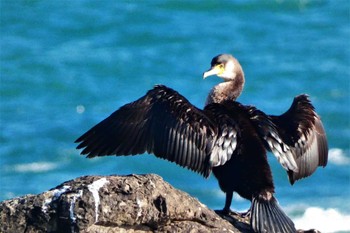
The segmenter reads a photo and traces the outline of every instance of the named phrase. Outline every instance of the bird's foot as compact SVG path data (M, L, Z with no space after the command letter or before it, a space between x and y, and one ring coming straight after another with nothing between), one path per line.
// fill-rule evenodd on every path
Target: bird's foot
M234 213L238 215L242 218L246 218L251 216L251 213L250 208L247 212L239 213L240 212L236 212Z
M250 220L251 219L247 218L250 214L250 211L243 213L236 212L229 209L224 209L220 210L215 210L216 213L222 218L226 220L232 224L243 232L250 232L251 227L250 226Z
M220 215L225 215L230 216L228 215L233 215L237 216L241 218L245 218L250 217L251 211L249 210L246 212L241 213L239 212L233 211L230 209L225 209L225 208L221 210L215 210L216 213Z
M232 223L232 225L235 221L231 214L232 213L234 213L229 209L224 209L220 210L215 210L216 214L217 214L222 218Z
M225 208L221 210L215 210L215 212L221 215L230 215L231 212L232 214L232 212L229 208L227 209Z

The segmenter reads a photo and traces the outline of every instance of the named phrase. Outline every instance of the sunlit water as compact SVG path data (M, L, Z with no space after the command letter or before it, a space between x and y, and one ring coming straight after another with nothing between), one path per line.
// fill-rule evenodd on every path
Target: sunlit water
M213 209L223 208L224 196L213 177L207 180L193 173L168 162L145 155L134 157L107 157L89 160L79 155L73 142L76 138L122 105L140 97L155 84L164 84L175 89L185 96L196 106L202 107L209 89L220 80L214 77L203 81L200 76L209 66L212 57L223 52L232 53L240 60L246 75L245 89L239 101L246 104L252 104L269 114L279 114L288 109L294 96L301 93L308 93L324 123L329 141L330 152L329 165L324 169L318 169L314 175L291 186L284 171L273 156L269 155L275 182L277 199L299 228L317 228L323 232L350 231L350 148L350 113L349 86L350 38L349 1L194 1L188 2L166 1L15 1L3 0L1 4L1 44L0 122L1 184L0 201L31 193L36 194L56 186L64 181L84 175L104 174L157 173L174 186L191 194ZM236 196L231 207L237 210L248 209L250 203Z

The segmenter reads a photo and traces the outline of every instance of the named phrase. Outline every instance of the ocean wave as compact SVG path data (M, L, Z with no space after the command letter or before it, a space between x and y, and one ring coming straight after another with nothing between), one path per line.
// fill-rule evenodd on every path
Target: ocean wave
M328 159L329 162L338 165L349 165L350 163L350 158L346 156L346 152L345 154L344 150L337 148L333 148L329 150L329 154Z
M308 207L302 216L297 218L293 219L297 229L302 229L306 230L311 229L317 229L323 233L346 232L350 232L350 214L344 214L340 212L336 209L331 208L327 209L323 209L319 207Z
M18 164L14 165L13 168L14 171L19 172L25 173L26 172L35 172L33 173L45 172L53 170L57 168L58 166L58 164L51 162L32 162L34 163Z

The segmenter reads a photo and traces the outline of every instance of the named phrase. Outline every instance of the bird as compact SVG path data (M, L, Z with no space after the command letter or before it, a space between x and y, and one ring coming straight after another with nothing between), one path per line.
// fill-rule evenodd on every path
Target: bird
M156 85L142 97L121 107L99 123L94 126L75 141L81 154L90 158L111 155L119 156L126 155L134 155L148 153L177 164L198 173L207 179L212 172L217 179L221 190L227 195L222 213L226 215L232 213L230 208L234 192L250 201L251 205L248 213L250 217L250 225L254 232L296 232L295 225L282 209L275 196L275 190L271 170L267 158L268 152L272 152L286 172L291 184L314 173L317 168L326 166L328 158L328 145L325 131L320 117L316 112L308 95L302 94L295 97L289 109L281 115L268 115L251 105L244 105L236 101L244 89L245 77L242 67L237 59L230 54L218 54L211 61L210 69L203 73L203 79L214 75L223 80L212 88L208 95L203 110L192 104L183 96L176 91L164 85Z

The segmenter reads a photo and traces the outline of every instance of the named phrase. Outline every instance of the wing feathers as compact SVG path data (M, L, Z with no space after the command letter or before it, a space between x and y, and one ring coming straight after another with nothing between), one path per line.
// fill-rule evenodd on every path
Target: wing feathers
M293 171L298 172L298 167L289 147L281 138L279 134L278 130L276 126L269 116L254 107L249 107L248 113L252 122L255 126L261 138L265 141L265 145L267 149L271 151L276 157L278 161L282 166L282 167L288 171Z
M317 116L317 118L315 121L315 126L316 140L318 143L319 160L319 164L317 165L325 167L327 165L328 157L328 144L324 128L319 116Z
M325 132L321 121L310 101L306 95L296 96L289 110L280 116L269 116L254 107L245 106L233 101L228 101L221 104L210 104L203 110L198 109L182 96L175 91L164 86L157 86L144 96L134 102L125 105L95 126L76 140L78 149L82 149L81 153L90 157L109 155L132 155L146 153L152 153L156 156L176 163L199 173L206 177L210 174L212 167L224 165L234 155L239 139L242 126L238 124L241 111L246 113L250 119L268 149L274 153L280 163L287 171L292 184L297 180L310 175L320 166L326 166L328 158L328 147Z
M318 166L324 166L327 164L328 156L328 145L324 129L320 118L316 113L307 95L300 95L295 98L289 110L280 116L270 116L272 121L277 126L278 135L282 140L284 145L288 147L291 154L287 155L289 158L293 158L298 168L297 170L289 169L288 171L289 179L292 184L297 180L311 175L316 170Z
M141 154L146 152L153 153L158 157L171 161L195 171L207 177L211 169L208 161L211 150L212 141L215 141L217 128L212 121L203 111L198 109L191 104L182 96L173 90L164 86L157 86L144 96L132 103L125 105L98 124L76 140L78 149L83 149L81 153L90 157L109 155L130 155Z
M295 154L297 165L298 163L299 171L297 172L290 172L288 173L290 181L291 181L292 185L295 181L311 175L317 168L319 166L326 166L328 158L328 147L326 138L322 124L322 123L317 115L315 118L315 125L309 131L308 135L305 137L301 137L296 144L296 156Z
M249 107L250 118L257 130L260 136L265 142L266 148L275 155L279 162L288 173L289 179L292 184L297 180L311 175L316 170L318 166L326 166L328 158L328 147L325 132L320 118L316 113L307 95L298 95L294 100L289 110L279 116L269 116L254 107Z
M215 119L216 123L218 126L217 140L214 142L212 150L209 161L212 167L224 165L230 159L236 149L237 143L237 135L240 131L239 125L238 125L236 117L236 111L242 111L241 105L236 102L230 101L223 104L211 104L206 107L204 111L211 115L213 119Z

